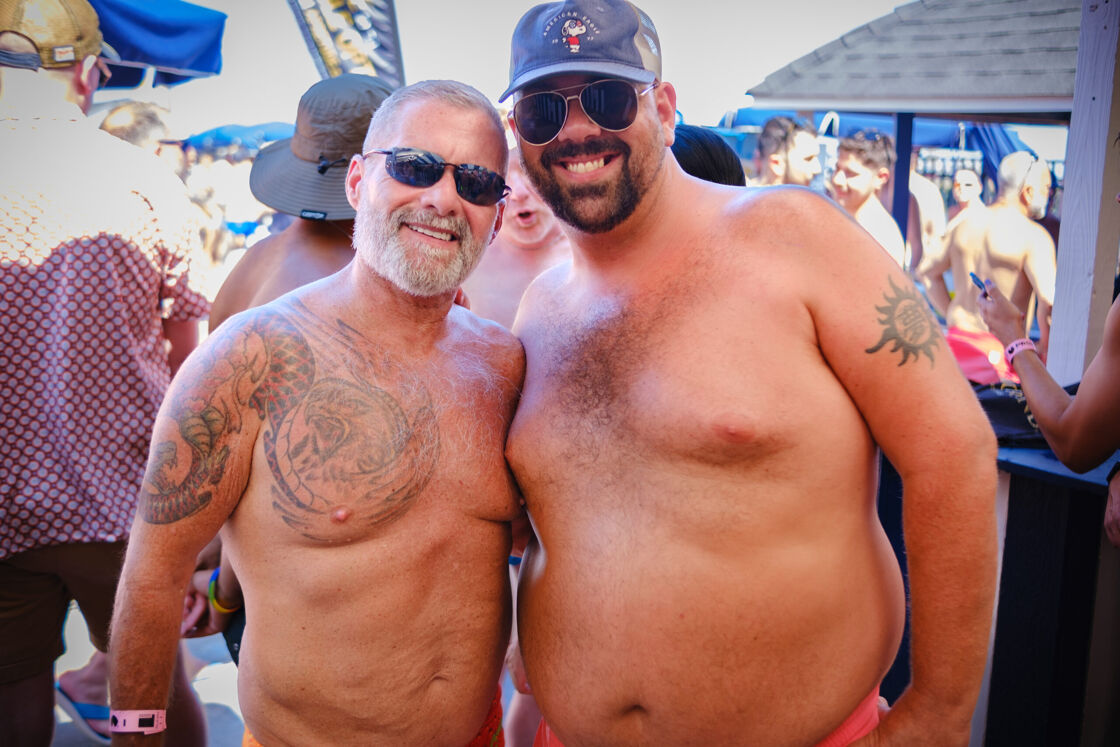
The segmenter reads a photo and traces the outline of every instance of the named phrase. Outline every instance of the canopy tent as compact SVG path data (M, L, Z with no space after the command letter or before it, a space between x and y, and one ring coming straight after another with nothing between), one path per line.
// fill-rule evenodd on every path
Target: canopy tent
M102 34L105 40L120 56L122 62L110 64L113 75L108 85L112 87L134 87L140 83L148 67L155 69L153 84L170 86L196 77L215 75L221 71L221 45L226 19L225 13L179 0L89 0L99 17Z
M917 0L896 7L894 12L862 26L769 74L764 81L746 90L758 107L799 111L849 111L886 113L896 119L896 150L900 161L909 155L915 134L911 124L918 116L1012 122L1068 123L1072 107L1081 13L1081 0L1002 0L993 3L970 0ZM893 215L904 231L908 221L907 180L894 180Z

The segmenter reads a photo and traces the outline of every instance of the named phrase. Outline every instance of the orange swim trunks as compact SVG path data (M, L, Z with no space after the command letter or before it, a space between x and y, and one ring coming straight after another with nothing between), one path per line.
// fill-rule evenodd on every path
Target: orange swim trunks
M861 738L875 729L879 722L879 711L878 707L879 691L877 686L855 709L838 728L819 743L816 747L844 747ZM551 731L542 719L534 741L534 747L563 747L562 743Z
M466 747L504 747L504 736L502 730L502 713L501 690L499 686L483 724L478 735ZM242 747L264 747L246 728L243 735Z

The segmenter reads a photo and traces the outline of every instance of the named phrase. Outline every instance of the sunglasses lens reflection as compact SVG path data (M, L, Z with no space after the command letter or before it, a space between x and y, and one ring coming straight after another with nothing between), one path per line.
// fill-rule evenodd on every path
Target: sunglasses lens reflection
M393 179L412 187L426 188L435 184L441 179L448 164L440 157L427 151L405 148L391 150L386 156L386 170ZM458 194L473 205L492 206L505 196L505 183L500 174L481 166L470 164L454 165L454 180Z
M638 93L630 82L619 80L604 80L594 82L583 87L578 96L579 102L588 118L600 128L610 131L621 131L632 125L637 113ZM533 145L543 145L555 138L563 128L569 112L568 98L555 90L530 94L519 100L514 107L514 119L519 133L526 142Z
M514 119L519 133L529 144L540 145L549 142L560 132L566 120L567 114L567 100L561 95L554 92L542 92L529 95L518 101L514 108Z
M607 80L595 83L584 88L580 95L580 102L586 114L601 128L613 131L624 130L634 123L637 112L637 92L631 84L620 80Z

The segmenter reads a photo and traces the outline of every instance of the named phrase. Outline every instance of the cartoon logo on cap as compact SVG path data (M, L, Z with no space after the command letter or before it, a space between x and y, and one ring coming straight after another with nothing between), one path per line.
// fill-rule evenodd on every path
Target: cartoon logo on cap
M587 29L581 20L574 18L570 18L562 24L561 33L564 42L571 53L578 53L580 50L580 41L579 36L586 33Z

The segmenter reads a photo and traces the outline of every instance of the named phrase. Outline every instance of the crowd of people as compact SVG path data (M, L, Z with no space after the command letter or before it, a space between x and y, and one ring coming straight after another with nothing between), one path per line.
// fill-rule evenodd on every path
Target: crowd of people
M661 76L661 46L653 19L628 0L564 0L529 8L512 33L507 118L484 93L456 80L423 81L394 90L375 77L347 73L312 85L295 105L296 134L260 150L244 177L255 199L281 217L286 227L255 243L209 289L191 268L218 259L161 114L149 105L121 105L96 126L86 115L104 68L98 17L86 0L13 0L0 16L0 131L14 164L0 181L3 365L0 422L0 743L49 745L56 700L99 742L205 745L206 729L181 639L223 632L236 662L245 744L521 745L966 743L984 672L996 589L996 439L971 385L1010 380L1020 385L1057 457L1078 471L1096 466L1120 447L1120 304L1109 313L1102 346L1073 398L1045 373L1056 269L1053 239L1037 224L1050 198L1051 173L1027 152L1002 159L997 200L985 206L974 171L956 173L952 216L910 167L913 223L901 231L882 201L896 168L891 137L870 130L841 139L826 196L807 188L823 176L815 130L798 120L777 117L762 128L752 188L736 153L711 130L676 123L676 88ZM905 493L908 586L875 511L881 458L894 465ZM70 601L77 601L97 652L85 668L54 676ZM909 617L910 685L888 702L881 690ZM1105 533L1120 546L1120 480L1112 469ZM519 691L503 715L502 667Z

